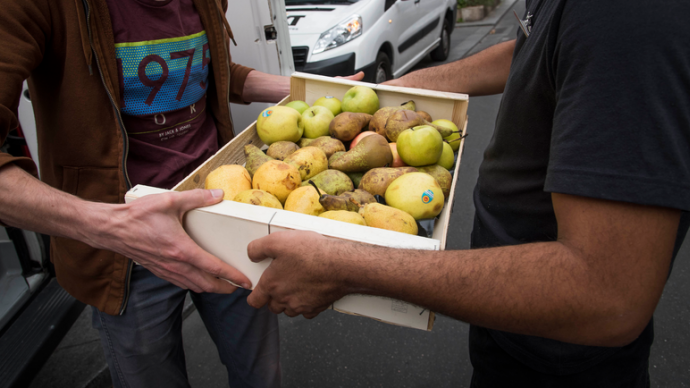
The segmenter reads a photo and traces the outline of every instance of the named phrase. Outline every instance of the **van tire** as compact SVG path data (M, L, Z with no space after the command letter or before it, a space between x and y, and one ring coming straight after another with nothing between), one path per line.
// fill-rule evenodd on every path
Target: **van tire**
M374 69L375 69L374 78L374 83L379 84L393 78L391 68L391 64L388 55L382 51L378 53Z
M436 61L444 61L448 58L450 51L450 34L451 28L448 18L444 18L443 26L441 32L441 40L438 47L430 53L431 58Z

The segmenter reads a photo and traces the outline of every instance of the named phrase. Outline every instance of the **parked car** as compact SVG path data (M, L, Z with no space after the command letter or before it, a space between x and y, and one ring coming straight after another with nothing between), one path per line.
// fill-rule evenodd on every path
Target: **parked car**
M365 72L365 81L379 83L401 76L428 54L435 60L440 61L447 59L450 49L450 38L454 25L457 4L456 0L285 0L293 57L296 71L332 76L353 74L361 70Z

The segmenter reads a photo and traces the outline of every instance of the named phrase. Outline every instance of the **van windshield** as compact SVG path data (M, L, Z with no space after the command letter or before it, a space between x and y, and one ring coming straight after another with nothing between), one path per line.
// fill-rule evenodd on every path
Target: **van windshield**
M338 4L345 5L352 4L357 2L360 0L285 0L285 6L298 5L334 5Z

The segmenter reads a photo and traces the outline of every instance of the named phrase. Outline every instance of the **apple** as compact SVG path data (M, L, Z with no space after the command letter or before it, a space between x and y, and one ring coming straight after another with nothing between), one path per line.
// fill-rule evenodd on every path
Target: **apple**
M454 152L451 145L445 141L443 143L443 148L442 153L437 163L437 164L441 166L447 170L451 170L454 164Z
M458 133L453 133L449 136L445 137L444 140L448 141L453 151L458 151L460 144L461 140L454 140L456 139L460 139L461 134L458 132L458 127L452 121L445 119L439 119L432 122L432 124L451 129L453 131Z
M329 136L329 126L334 117L333 113L327 108L323 106L314 106L309 108L302 113L302 120L304 124L304 130L303 137L313 139L323 136Z
M342 101L342 110L346 112L365 113L372 115L379 109L379 100L375 91L368 87L359 85L351 88L345 94Z
M336 98L332 96L325 96L316 100L312 106L323 106L329 109L333 114L335 116L342 112L341 107L341 101Z
M389 143L390 148L393 155L393 163L392 161L391 167L403 167L408 165L403 161L402 160L397 150L397 144L395 143Z
M302 115L296 110L292 108L283 106L272 106L262 111L257 118L256 127L257 133L261 140L267 145L271 144L278 141L288 141L297 142L302 137L304 130L304 124L302 120Z
M401 132L397 139L397 150L402 160L407 164L414 167L436 164L441 156L443 149L443 139L438 131L433 127L426 125L422 125L407 129Z
M295 100L286 104L285 106L295 109L301 114L307 109L309 108L309 106L306 102L299 100Z
M365 137L371 135L376 134L376 132L372 131L365 131L360 133L351 141L349 149L353 149L360 140Z

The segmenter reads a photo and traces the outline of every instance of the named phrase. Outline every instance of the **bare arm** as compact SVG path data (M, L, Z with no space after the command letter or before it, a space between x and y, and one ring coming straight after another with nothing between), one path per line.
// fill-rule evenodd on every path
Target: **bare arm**
M503 93L510 69L515 44L514 40L495 45L472 56L447 64L415 71L397 79L385 82L385 85L409 87L468 94L472 96L479 96Z
M248 74L244 85L243 96L246 102L262 102L277 103L287 96L290 92L290 77L284 76L274 75L254 70ZM364 73L360 72L356 74L349 76L343 78L359 81L364 77Z
M680 211L565 195L553 194L553 201L558 223L558 241L488 249L436 252L389 249L333 240L303 232L275 234L251 243L248 249L252 260L275 257L248 301L253 307L268 303L271 310L293 316L300 313L312 318L334 301L349 293L361 293L393 297L415 303L463 321L495 329L588 345L619 346L634 340L649 321L660 297L668 272L680 215Z
M181 227L181 220L185 212L197 207L212 205L222 200L222 192L214 193L209 190L195 190L182 193L169 193L144 197L129 204L116 205L85 201L50 187L12 164L0 168L0 219L6 224L51 235L79 240L93 247L114 251L134 260L143 265L158 276L184 288L199 292L231 293L236 288L216 277L227 279L249 288L250 281L238 271L202 249L191 240Z

